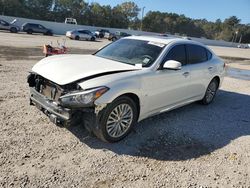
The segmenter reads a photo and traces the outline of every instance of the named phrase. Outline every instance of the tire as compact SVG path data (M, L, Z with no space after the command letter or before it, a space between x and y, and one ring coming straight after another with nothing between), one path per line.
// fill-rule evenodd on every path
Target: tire
M205 95L201 101L202 104L207 105L213 102L214 99L218 89L219 85L219 84L218 80L214 78L209 84L206 91Z
M102 113L101 117L99 121L99 129L94 129L93 131L96 136L102 140L106 142L116 142L121 140L129 134L132 128L137 121L138 116L138 112L137 107L135 103L131 98L124 96L123 96L116 99L104 109L101 113Z
M48 31L44 34L46 35L51 36L54 34L52 32Z
M99 38L103 38L104 36L105 35L101 33L100 35L99 33Z
M91 37L90 41L91 39L91 41L95 41L95 37Z
M13 33L17 33L17 29L15 27L11 27L13 28L10 28L10 32Z
M28 29L27 32L27 34L32 34L33 32L33 30L32 29Z
M75 40L80 40L80 38L81 37L77 36L76 35Z
M113 42L117 40L117 39L118 38L114 37L111 39Z

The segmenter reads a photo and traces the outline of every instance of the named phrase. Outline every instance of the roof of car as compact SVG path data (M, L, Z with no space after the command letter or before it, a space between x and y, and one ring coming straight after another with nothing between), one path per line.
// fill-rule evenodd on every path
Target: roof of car
M176 41L174 42L179 41L184 41L190 43L194 43L202 45L203 44L201 44L197 42L191 41L186 39L174 37L170 37L158 36L128 36L130 37L125 37L127 38L139 40L143 40L159 43L166 44L166 45L170 43Z
M76 29L73 31L88 31L90 30L82 29Z

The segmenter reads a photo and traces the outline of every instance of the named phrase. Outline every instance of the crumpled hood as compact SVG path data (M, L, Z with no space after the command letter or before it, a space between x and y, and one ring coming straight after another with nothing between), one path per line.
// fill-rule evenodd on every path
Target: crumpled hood
M51 81L60 85L64 85L84 78L99 74L117 71L122 71L137 70L142 68L136 66L130 65L99 57L92 55L56 55L46 58L45 58L38 62L32 69L32 71L38 74Z

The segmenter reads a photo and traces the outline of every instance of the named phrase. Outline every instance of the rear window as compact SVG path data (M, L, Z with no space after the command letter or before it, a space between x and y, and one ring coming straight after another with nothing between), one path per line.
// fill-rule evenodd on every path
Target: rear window
M208 57L207 59L207 51L204 47L196 45L190 44L187 45L188 60L189 64L193 64L200 63L207 61Z

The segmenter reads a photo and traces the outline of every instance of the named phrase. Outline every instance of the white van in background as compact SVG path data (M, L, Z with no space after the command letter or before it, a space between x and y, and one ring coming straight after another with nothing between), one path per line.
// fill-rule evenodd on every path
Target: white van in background
M72 18L66 18L65 20L65 24L72 24L77 25L77 23L76 19Z

